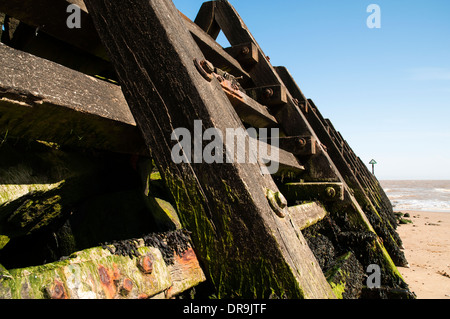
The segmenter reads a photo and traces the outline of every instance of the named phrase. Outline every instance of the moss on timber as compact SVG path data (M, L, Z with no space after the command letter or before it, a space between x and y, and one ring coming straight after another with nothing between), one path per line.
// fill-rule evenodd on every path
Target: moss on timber
M177 207L182 225L192 231L192 238L195 248L202 263L203 267L215 289L218 298L266 298L275 296L281 298L304 298L303 291L298 285L289 267L276 256L271 256L270 252L264 253L251 250L257 246L251 244L259 238L250 238L251 234L247 224L243 221L243 216L232 216L232 210L225 201L218 196L212 196L215 203L208 203L220 211L220 215L210 217L205 210L206 199L198 193L197 185L193 182L180 180L167 169L163 174L166 183L171 191ZM239 204L241 194L235 193L224 180L222 185L232 203ZM215 190L208 189L214 195ZM250 236L245 239L238 236Z

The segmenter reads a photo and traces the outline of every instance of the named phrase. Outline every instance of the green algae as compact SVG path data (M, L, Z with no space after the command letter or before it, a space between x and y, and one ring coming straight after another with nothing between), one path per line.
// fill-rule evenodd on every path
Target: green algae
M240 236L250 236L247 223L242 220L242 216L235 216L229 204L217 196L213 196L215 210L220 212L220 216L208 216L204 208L205 202L204 196L197 195L197 186L195 182L183 181L173 175L170 171L166 170L163 175L175 201L181 222L184 227L192 232L191 236L198 256L208 277L215 289L218 298L266 298L273 296L291 298L304 298L304 293L293 276L292 271L282 259L267 252L263 253L256 251L252 251L252 247L258 247L251 243L258 238L240 238ZM239 204L241 195L233 191L226 182L222 180L222 185L232 204ZM207 189L214 195L217 190Z
M10 240L11 240L9 236L4 235L0 235L0 250L6 246Z
M354 299L360 296L363 285L363 281L364 275L363 270L357 259L355 257L352 252L347 252L347 253L337 258L332 267L327 271L325 275L334 293L338 299Z
M127 278L133 282L134 296L136 297L142 293L150 296L167 289L172 285L172 280L168 269L158 249L146 246L137 248L140 254L151 256L153 267L152 276L147 276L136 270L136 258L113 255L107 250L100 247L96 247L75 253L65 260L38 266L9 270L7 279L0 281L0 296L16 299L41 299L50 297L48 291L55 282L61 282L68 298L90 299L95 298L112 298L119 292L116 281L117 277ZM112 281L103 283L110 289L104 289L100 267L106 270L104 278Z

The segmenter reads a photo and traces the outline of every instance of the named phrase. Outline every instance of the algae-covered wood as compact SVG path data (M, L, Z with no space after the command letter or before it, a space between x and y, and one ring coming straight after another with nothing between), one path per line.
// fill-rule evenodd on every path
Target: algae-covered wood
M317 202L312 202L310 203L306 203L299 205L289 207L289 211L291 215L293 220L299 229L302 230L311 226L315 224L321 220L327 215L327 211Z
M194 253L191 247L180 255L175 254L173 264L167 264L158 248L141 245L137 250L140 256L126 256L113 254L110 250L114 251L114 247L107 248L97 247L74 253L65 260L49 264L27 268L6 270L1 272L0 283L0 298L17 299L138 299L151 298L160 293L164 293L165 298L170 298L184 291L197 285L206 279Z

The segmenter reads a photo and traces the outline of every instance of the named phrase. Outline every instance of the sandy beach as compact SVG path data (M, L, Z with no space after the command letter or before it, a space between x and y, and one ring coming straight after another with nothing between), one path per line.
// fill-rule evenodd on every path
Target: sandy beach
M412 224L400 225L397 230L403 241L404 251L409 264L410 268L405 268L399 267L399 271L409 285L411 290L416 294L418 299L450 299L450 213L445 213L414 211L402 211L404 214L409 213L411 217L405 217L413 222Z

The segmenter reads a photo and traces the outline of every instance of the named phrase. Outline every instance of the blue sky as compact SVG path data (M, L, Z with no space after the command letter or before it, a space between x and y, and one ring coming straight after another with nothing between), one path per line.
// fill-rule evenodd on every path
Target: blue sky
M329 118L357 154L367 165L373 157L378 163L374 171L379 179L450 179L450 1L444 0L413 1L399 0L354 0L336 1L326 0L306 1L230 0L233 4L274 66L287 66L305 95L313 100L325 118ZM176 7L190 18L194 20L203 0L174 0ZM370 14L365 10L372 3L381 7L381 29L369 29L365 23ZM226 42L220 37L219 42L226 46Z

